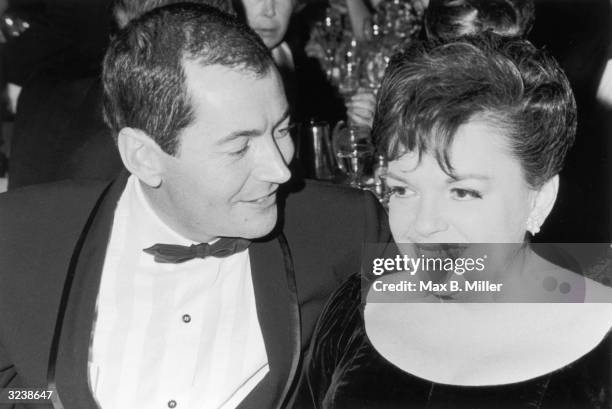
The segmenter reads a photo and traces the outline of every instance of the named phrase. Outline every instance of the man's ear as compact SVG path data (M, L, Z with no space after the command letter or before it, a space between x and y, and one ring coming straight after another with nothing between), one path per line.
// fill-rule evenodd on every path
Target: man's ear
M533 235L538 232L540 227L547 218L553 207L557 197L559 185L559 179L558 175L556 175L550 179L538 190L534 192L533 205L527 221L527 227Z
M165 154L154 140L147 134L139 129L129 128L123 128L118 135L118 147L121 158L128 171L144 183L153 188L157 187L162 183L163 165L162 158Z

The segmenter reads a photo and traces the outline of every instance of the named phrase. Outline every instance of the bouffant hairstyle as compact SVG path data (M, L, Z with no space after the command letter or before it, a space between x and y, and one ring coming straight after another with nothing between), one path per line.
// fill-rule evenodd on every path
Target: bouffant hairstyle
M425 31L429 39L448 41L466 35L474 35L489 32L508 37L525 37L532 28L535 17L535 8L533 0L431 0L425 14Z
M428 153L434 156L443 170L452 176L453 170L449 151L458 127L474 119L483 119L500 128L512 153L521 162L526 182L533 188L539 187L561 170L567 153L574 141L576 128L576 104L567 77L554 59L525 40L503 38L492 33L482 36L462 38L448 43L429 41L413 43L407 50L392 57L379 91L373 127L374 140L379 150L393 160L408 152Z

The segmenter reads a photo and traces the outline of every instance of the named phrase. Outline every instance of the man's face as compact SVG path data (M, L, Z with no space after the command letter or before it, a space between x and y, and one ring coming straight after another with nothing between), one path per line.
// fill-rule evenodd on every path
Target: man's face
M267 47L271 49L277 46L282 42L288 27L290 18L294 7L294 0L242 0L249 26L260 36Z
M291 177L287 165L292 157L294 150L289 131L288 106L280 78L274 67L262 77L220 66L199 67L197 63L185 62L186 83L194 114L194 121L179 134L180 141L176 156L163 155L163 172L161 186L152 193L157 197L162 216L173 228L193 241L207 241L219 237L234 237L255 238L263 236L272 230L277 220L276 190Z

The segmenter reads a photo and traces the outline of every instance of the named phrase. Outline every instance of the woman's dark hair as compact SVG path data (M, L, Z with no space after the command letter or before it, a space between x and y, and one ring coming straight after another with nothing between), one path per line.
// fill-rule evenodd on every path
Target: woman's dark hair
M409 151L417 151L420 157L424 152L434 155L442 169L450 175L454 174L449 153L457 128L473 119L482 119L501 129L514 156L521 162L526 181L535 189L561 171L567 153L574 141L576 126L576 104L567 78L555 60L525 40L503 38L491 33L480 36L463 38L446 44L433 41L414 43L402 53L395 55L389 64L379 92L372 133L378 148L392 160Z
M532 28L535 17L535 8L533 0L431 0L425 14L425 32L428 39L447 41L463 36L480 34L486 32L492 32L501 36L514 37L525 37Z

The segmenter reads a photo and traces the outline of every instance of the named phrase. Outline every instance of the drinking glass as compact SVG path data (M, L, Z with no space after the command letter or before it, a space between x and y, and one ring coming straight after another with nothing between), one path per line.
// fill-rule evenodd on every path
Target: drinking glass
M332 138L332 147L337 160L337 165L340 170L348 176L348 184L354 187L362 188L362 177L364 170L371 162L374 152L374 147L370 141L369 129L341 123L334 131Z

